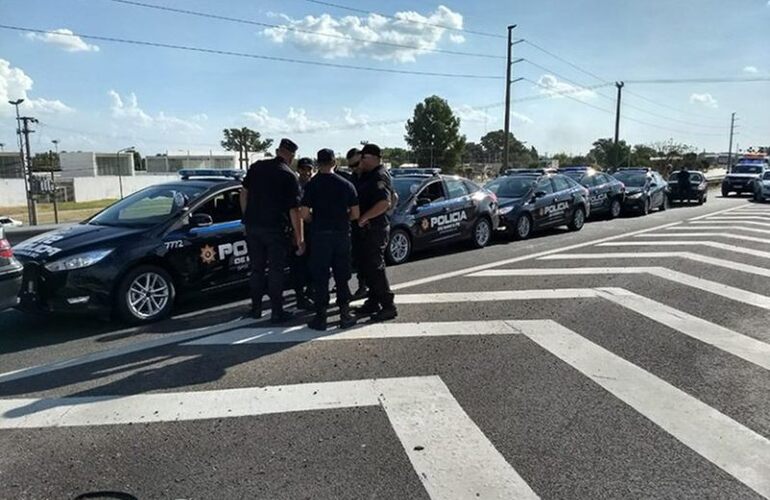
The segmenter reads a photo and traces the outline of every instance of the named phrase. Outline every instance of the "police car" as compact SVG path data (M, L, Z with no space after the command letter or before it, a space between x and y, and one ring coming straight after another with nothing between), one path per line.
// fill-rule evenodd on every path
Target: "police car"
M16 246L13 251L24 267L19 309L31 311L76 312L95 314L114 314L131 323L146 323L161 319L171 314L176 297L245 283L248 277L249 263L239 200L241 171L203 170L182 171L178 181L151 186L113 204L84 222L40 235Z
M399 199L398 206L392 211L390 240L386 252L387 261L392 264L400 264L408 260L413 251L462 240L469 240L474 247L481 248L488 244L498 224L497 207L497 198L491 193L471 181L459 177L435 174L402 174L393 176L393 185Z
M739 196L745 192L753 193L755 190L755 183L766 171L770 170L767 161L760 159L743 159L739 161L725 177L722 182L721 191L723 197L727 197L732 192L736 192Z
M591 214L596 215L603 214L612 219L617 217L621 214L623 202L625 198L625 187L623 183L611 176L587 166L567 166L569 167L559 168L559 172L571 178L579 183L589 191L589 197L591 208Z
M499 199L500 228L504 228L508 235L516 239L526 239L535 231L567 224L570 230L578 231L582 228L591 210L588 190L569 177L559 174L547 173L533 169L501 176L486 184L485 188L495 194Z
M669 197L671 201L687 202L694 201L700 206L707 201L708 191L708 183L704 174L696 171L688 172L689 176L689 185L680 187L679 183L681 171L675 171L670 174L668 182L670 190Z
M761 178L755 182L754 196L754 200L759 202L763 202L769 198L770 198L770 170L763 173Z
M648 168L620 168L611 175L625 185L626 190L623 205L624 210L646 215L653 209L665 210L669 208L670 189L668 184L660 174Z

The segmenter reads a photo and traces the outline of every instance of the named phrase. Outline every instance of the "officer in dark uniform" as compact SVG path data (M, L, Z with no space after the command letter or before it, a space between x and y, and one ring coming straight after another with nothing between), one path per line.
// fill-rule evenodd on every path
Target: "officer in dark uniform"
M331 149L321 149L317 155L318 173L306 186L301 204L301 213L304 220L312 219L311 229L313 244L313 249L310 259L310 267L314 282L316 314L308 326L314 329L324 331L327 326L327 310L329 303L329 287L330 267L334 277L337 293L337 303L340 309L340 325L344 328L354 325L355 321L350 314L350 293L348 282L351 276L351 230L350 221L359 217L358 199L354 186L348 181L334 172L335 154Z
M357 184L361 216L358 223L361 233L360 245L361 245L359 274L369 288L369 293L365 304L355 311L357 315L371 316L373 321L382 321L395 318L398 314L394 304L394 296L390 289L386 273L384 253L389 241L390 224L389 211L391 207L393 195L392 181L390 175L381 163L381 150L376 144L366 144L361 151L360 176Z
M255 162L249 169L244 181L241 196L241 207L243 211L251 269L250 279L253 317L260 318L262 314L262 299L266 291L270 298L272 310L271 322L283 323L292 317L283 307L284 273L293 244L298 255L304 253L303 227L299 211L299 186L296 174L289 167L297 150L297 145L288 139L281 139L275 158ZM266 281L266 269L269 273Z
M690 173L685 166L680 171L677 175L677 182L680 193L680 197L682 202L687 201L691 198L692 193L692 189L690 179Z
M360 237L360 231L357 220L352 222L351 227L352 254L353 268L357 275L358 286L356 291L352 297L357 300L368 296L368 289L362 277L358 272L360 266L359 261L359 256L361 252ZM347 152L346 157L350 172L337 172L356 187L357 185L360 173L359 169L361 157L361 152L356 148L352 148Z
M311 286L312 282L312 278L309 266L309 256L311 251L310 230L308 222L304 221L305 253L301 255L292 254L290 258L291 278L296 299L296 304L298 309L307 310L313 310L313 304L310 298L312 294ZM305 157L299 159L297 164L300 198L301 199L305 188L311 179L313 174L314 163L311 158Z

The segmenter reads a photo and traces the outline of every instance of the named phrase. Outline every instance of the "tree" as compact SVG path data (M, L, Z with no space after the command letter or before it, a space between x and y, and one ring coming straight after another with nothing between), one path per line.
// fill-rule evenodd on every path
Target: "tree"
M459 133L460 125L460 119L455 116L451 108L446 100L434 95L417 104L414 110L413 118L407 121L405 140L414 152L418 164L422 167L431 167L437 165L450 172L457 168L465 143L465 137Z
M140 171L146 171L146 165L143 160L141 155L138 151L134 150L133 153L135 170Z
M250 152L264 152L273 144L273 139L267 139L261 140L261 134L246 127L241 128L232 128L223 130L224 140L221 141L221 146L228 151L238 151L239 155L239 167L244 170L244 164L248 164L248 156Z
M567 166L572 164L571 162L572 158L571 156L563 152L555 154L550 158L553 160L557 160L560 167L562 167Z
M625 141L621 140L615 145L613 138L600 138L595 141L589 154L595 158L598 165L602 167L616 168L628 163L631 158L631 147Z
M509 158L510 166L515 167L530 166L537 165L538 157L537 150L533 147L529 149L511 133L509 131ZM482 137L480 141L489 162L502 162L503 157L505 133L504 130L496 130L488 133Z
M386 147L382 149L382 158L384 162L389 162L392 166L396 167L400 166L405 163L410 163L410 160L413 156L411 152L401 147L391 148Z
M482 145L480 144L472 142L469 142L465 144L464 150L462 154L463 161L467 163L485 163L486 154Z
M654 148L647 145L639 144L634 146L631 156L631 166L644 167L652 167L652 162L651 158L656 157L658 154Z
M58 155L53 151L49 151L44 153L37 153L33 156L31 169L35 172L42 172L59 171Z

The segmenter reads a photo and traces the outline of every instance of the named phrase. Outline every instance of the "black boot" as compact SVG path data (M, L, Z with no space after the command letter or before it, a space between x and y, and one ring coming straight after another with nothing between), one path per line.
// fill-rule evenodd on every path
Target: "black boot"
M340 306L340 327L343 329L350 328L356 324L356 320L351 314L349 306Z
M326 311L317 311L313 319L308 323L308 327L314 330L321 331L326 331L327 327L327 316Z
M356 316L370 316L376 314L380 309L380 305L376 302L371 300L367 300L363 305L359 307L354 309L353 312Z
M304 294L297 294L296 305L298 309L308 311L313 309L314 305L312 301Z
M282 309L273 309L272 312L270 322L273 324L282 324L287 322L294 318L294 314L293 314Z
M364 298L368 295L369 291L369 290L365 285L361 285L357 290L352 296L353 300L358 300Z
M261 319L262 317L262 308L260 304L260 306L256 306L252 305L250 309L249 316L254 319Z
M371 322L379 322L386 321L394 319L398 316L396 307L392 302L391 304L383 306L381 310L371 316Z

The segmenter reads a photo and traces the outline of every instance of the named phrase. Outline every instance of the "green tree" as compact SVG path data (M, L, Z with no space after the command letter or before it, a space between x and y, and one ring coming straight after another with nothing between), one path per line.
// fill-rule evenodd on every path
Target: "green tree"
M52 151L50 151L43 153L36 153L32 159L32 171L39 172L43 172L58 171L58 157L56 153Z
M533 147L529 149L511 133L509 131L509 162L511 167L521 167L537 165L538 157L537 150ZM481 138L480 142L484 150L489 162L502 162L503 157L505 134L504 130L496 130L488 133Z
M464 162L471 163L486 163L486 154L482 145L474 142L469 142L465 144L464 150L462 156Z
M552 160L558 160L560 166L562 167L567 166L572 164L572 156L567 154L567 153L562 152L556 154L551 157Z
M402 165L405 163L409 163L413 155L411 152L406 149L398 147L392 148L386 147L382 149L382 154L383 162L389 162L394 168Z
M598 165L605 168L614 168L622 166L628 163L631 158L631 147L625 141L620 140L616 145L612 138L600 138L595 141L589 154L595 158Z
M246 127L239 128L231 128L223 130L224 139L221 142L221 146L228 151L237 151L239 154L239 167L244 170L244 164L248 164L248 154L251 152L264 152L273 144L273 139L261 139L261 134Z
M658 153L655 148L647 145L639 144L634 146L631 156L631 166L644 167L653 167L651 158L657 157Z
M460 134L460 119L455 116L451 108L446 100L434 95L417 104L414 110L413 118L407 121L405 140L414 152L418 163L421 167L440 166L446 171L454 171L458 166L465 143L465 136Z

